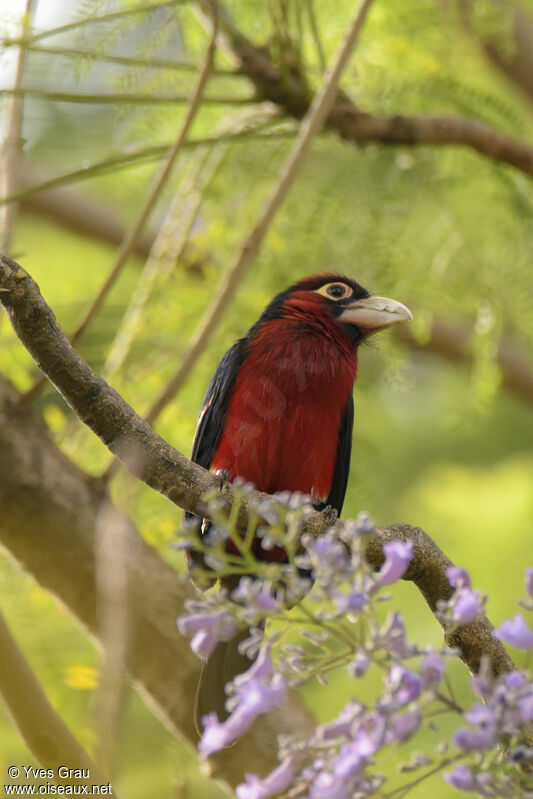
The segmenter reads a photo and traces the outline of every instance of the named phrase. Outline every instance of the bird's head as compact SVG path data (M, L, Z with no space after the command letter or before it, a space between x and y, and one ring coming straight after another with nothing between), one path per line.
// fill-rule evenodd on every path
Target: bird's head
M404 304L389 298L370 295L368 291L352 279L338 273L324 273L305 278L287 289L275 297L262 316L259 323L283 316L305 316L310 322L314 317L317 322L330 324L335 322L346 330L352 342L357 344L370 336L399 322L413 319L412 313Z

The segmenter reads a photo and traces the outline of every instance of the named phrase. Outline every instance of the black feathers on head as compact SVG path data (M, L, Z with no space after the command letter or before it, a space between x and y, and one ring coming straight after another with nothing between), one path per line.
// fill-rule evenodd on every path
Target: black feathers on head
M271 320L281 317L283 306L290 295L298 291L314 291L329 283L337 282L346 284L352 288L353 294L349 299L362 299L370 296L368 290L363 287L354 280L339 273L325 272L304 278L290 286L286 289L275 296L263 312L258 320L251 328L248 335L253 335L262 324ZM340 312L342 308L342 302L337 303L332 303L332 307L337 304Z

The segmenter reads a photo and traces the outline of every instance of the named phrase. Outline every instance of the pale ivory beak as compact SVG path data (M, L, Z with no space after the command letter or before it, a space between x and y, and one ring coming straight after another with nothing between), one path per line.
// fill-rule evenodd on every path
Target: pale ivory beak
M358 299L347 305L338 318L342 322L357 325L368 335L372 334L389 327L399 322L413 319L413 313L403 304L390 298L371 296L364 299Z

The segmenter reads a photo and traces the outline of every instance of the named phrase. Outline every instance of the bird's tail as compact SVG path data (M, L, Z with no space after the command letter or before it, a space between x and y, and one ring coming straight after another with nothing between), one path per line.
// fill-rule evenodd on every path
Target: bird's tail
M250 631L246 629L236 634L231 640L219 642L212 653L205 662L200 675L196 694L194 715L196 728L199 734L202 734L203 726L200 720L209 713L216 712L219 721L225 720L229 714L225 706L227 696L225 690L226 684L240 674L248 670L251 665L251 660L238 649L240 643L249 637Z

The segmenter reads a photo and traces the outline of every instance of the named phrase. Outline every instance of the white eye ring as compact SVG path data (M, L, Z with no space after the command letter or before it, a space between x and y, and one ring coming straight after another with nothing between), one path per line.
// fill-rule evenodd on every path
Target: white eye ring
M337 301L345 299L353 295L353 291L351 287L346 284L337 282L327 284L316 290L316 292L326 297L331 300Z

